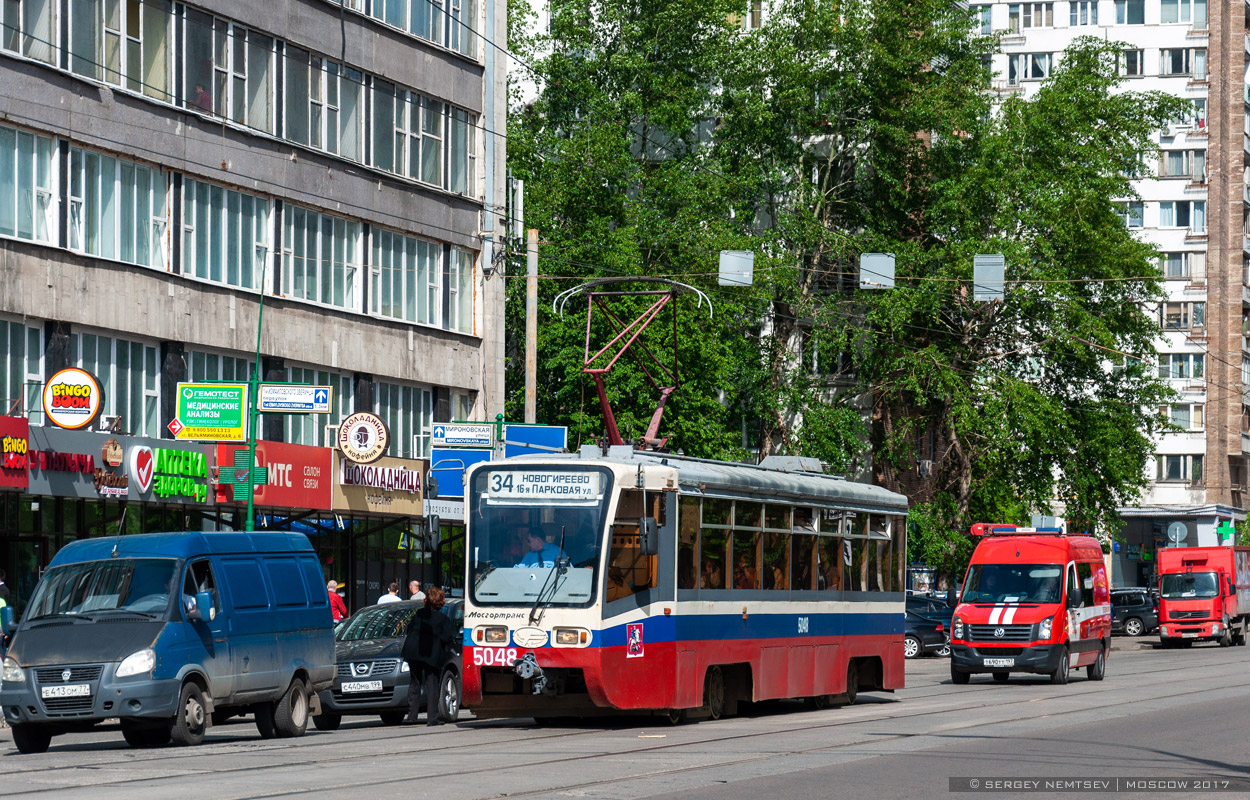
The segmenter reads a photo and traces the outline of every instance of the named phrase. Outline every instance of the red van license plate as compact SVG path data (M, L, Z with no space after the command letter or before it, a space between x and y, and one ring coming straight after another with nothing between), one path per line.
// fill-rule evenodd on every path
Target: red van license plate
M1013 667L1015 662L1014 658L983 658L983 665L987 667Z

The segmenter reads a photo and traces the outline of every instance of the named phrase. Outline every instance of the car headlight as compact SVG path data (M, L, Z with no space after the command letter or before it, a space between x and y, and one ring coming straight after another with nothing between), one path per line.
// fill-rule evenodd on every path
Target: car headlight
M405 660L401 662L400 669L400 673L410 673L410 668L409 663Z
M1039 623L1038 629L1038 638L1042 640L1048 640L1051 638L1053 629L1053 618L1048 618Z
M965 628L963 620L957 616L954 616L952 624L952 638L961 640L964 638Z
M10 657L6 657L3 661L2 671L0 671L0 681L7 683L25 683L25 678L24 671L20 666L16 660Z
M121 661L115 673L115 677L125 677L149 672L155 667L155 652L151 649L144 649L131 654Z

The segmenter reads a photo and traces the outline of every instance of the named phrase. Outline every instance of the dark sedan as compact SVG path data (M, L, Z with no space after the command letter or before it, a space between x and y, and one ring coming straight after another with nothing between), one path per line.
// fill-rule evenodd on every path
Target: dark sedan
M908 610L905 615L904 656L909 659L928 654L950 655L949 638L944 623L927 619Z
M400 655L409 622L423 603L406 601L367 607L359 611L336 629L336 652L337 674L332 687L319 693L323 713L312 719L318 730L336 730L345 715L378 715L384 724L395 725L403 721L408 711L407 696L410 676L408 666ZM438 715L445 722L455 722L460 708L462 670L461 665L461 634L463 623L463 599L449 599L441 611L452 619L457 633L441 676Z

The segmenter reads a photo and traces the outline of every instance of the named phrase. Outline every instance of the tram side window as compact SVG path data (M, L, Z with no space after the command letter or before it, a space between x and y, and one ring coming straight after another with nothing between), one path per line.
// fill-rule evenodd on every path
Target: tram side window
M726 550L728 542L727 532L723 530L703 528L701 532L700 543L700 589L726 589L725 574Z
M841 539L831 536L819 536L817 545L819 558L820 589L834 591L841 590L843 570L842 564L843 550Z
M763 584L765 589L774 590L784 590L789 588L789 538L787 534L775 533L766 533L764 537L763 572Z
M791 562L793 566L791 588L795 590L809 590L817 588L815 567L816 559L816 535L796 533L791 537L792 551L792 557Z
M761 584L759 567L760 553L760 533L741 530L734 530L732 543L734 568L733 581L733 589L759 589Z
M680 502L679 515L679 535L677 567L678 568L678 589L697 589L696 552L700 519L700 501L696 498L682 498Z
M655 518L657 525L662 525L663 505L661 496L653 493L649 499L643 491L626 490L621 493L616 518L612 527L611 546L608 566L606 600L611 601L654 587L656 580L655 556L641 555L639 533L640 519L649 516ZM653 508L647 508L648 500L652 501Z

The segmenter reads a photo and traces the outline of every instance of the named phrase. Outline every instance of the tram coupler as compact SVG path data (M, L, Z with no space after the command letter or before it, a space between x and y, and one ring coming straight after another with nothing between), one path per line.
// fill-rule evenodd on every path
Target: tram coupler
M514 672L523 679L531 680L532 694L537 695L541 694L547 685L547 678L542 669L537 663L533 653L529 652L514 664Z

